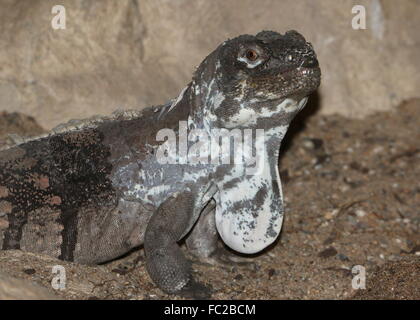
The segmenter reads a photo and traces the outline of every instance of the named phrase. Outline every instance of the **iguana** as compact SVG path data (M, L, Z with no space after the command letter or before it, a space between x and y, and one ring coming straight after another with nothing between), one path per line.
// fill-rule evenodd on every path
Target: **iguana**
M284 35L271 31L263 31L255 35L242 35L222 43L198 66L191 81L178 97L166 104L137 111L118 112L111 116L70 122L53 129L51 133L23 141L0 152L0 249L18 249L45 254L64 260L87 264L97 264L114 259L139 246L144 246L148 273L157 286L167 293L203 298L210 294L210 289L193 279L190 264L177 243L186 236L186 247L199 257L210 257L215 253L218 234L226 245L241 253L249 254L259 252L275 241L280 231L283 215L281 184L277 166L280 144L294 116L305 106L308 95L319 87L321 74L316 55L311 45L297 31L288 31ZM227 136L229 147L217 144Z

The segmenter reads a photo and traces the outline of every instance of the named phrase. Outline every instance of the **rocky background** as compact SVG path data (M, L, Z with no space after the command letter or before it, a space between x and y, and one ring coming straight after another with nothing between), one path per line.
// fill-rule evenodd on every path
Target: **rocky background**
M282 31L297 29L312 43L318 54L323 74L322 85L303 112L295 119L282 147L280 167L286 206L284 226L278 242L266 251L250 258L248 266L211 266L194 263L197 278L213 287L215 299L420 299L420 190L418 180L420 173L420 99L409 99L420 96L420 0L335 1L331 0L223 0L66 0L59 2L67 8L66 30L51 29L52 7L57 1L43 0L0 0L0 148L16 141L14 134L25 136L37 135L69 119L110 113L116 109L141 108L151 104L160 104L176 96L189 80L196 65L224 39L245 33L255 33L263 29ZM176 298L162 293L151 281L145 270L143 252L141 248L120 259L95 267L64 262L40 255L18 251L0 251L0 299L149 299ZM352 7L356 4L365 4L367 12L367 30L352 30ZM67 275L67 289L54 291L51 285L54 276L51 271L54 265L64 265ZM365 291L352 289L352 268L357 265L365 266L367 279Z
M44 128L49 129L62 122L75 118L84 118L96 114L108 114L119 108L140 108L152 104L161 104L176 96L189 80L194 69L210 51L227 38L246 33L254 34L265 28L281 32L293 29L300 31L315 46L323 73L322 85L319 91L322 102L320 106L322 113L337 113L352 117L361 117L379 110L390 110L405 99L419 95L420 25L420 0L347 0L343 1L329 0L194 0L62 0L0 0L0 110L17 111L34 116ZM65 5L67 18L65 30L55 30L51 27L52 7L57 4ZM366 6L366 30L352 30L352 7L358 3Z

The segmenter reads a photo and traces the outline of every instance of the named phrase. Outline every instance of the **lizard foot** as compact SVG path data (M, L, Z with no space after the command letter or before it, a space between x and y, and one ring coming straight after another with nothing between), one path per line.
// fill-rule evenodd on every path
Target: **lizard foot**
M183 297L190 299L201 300L205 300L210 299L213 292L212 288L203 284L200 283L194 280L191 280L187 285L178 292L176 294Z
M250 270L256 270L257 266L253 259L245 257L232 253L224 248L218 247L210 256L206 257L202 257L196 258L194 262L203 265L207 265L218 266L226 269L230 269L234 266L241 268L244 268Z

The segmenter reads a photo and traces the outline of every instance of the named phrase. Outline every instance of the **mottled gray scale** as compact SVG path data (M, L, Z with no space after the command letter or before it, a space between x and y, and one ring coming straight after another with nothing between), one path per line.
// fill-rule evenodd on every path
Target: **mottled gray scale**
M60 210L51 208L46 206L47 207L41 207L28 214L28 218L26 223L22 229L22 236L20 242L20 248L25 251L34 252L52 256L56 258L60 258L61 252L62 238L61 234L63 230L63 225L58 221L61 213Z
M133 248L142 244L144 236L145 229L150 218L152 211L145 208L138 202L131 202L121 199L116 207L106 207L99 211L94 207L83 208L79 212L80 219L78 221L78 239L74 253L74 261L86 264L95 264L108 261L112 257L117 257L122 255Z

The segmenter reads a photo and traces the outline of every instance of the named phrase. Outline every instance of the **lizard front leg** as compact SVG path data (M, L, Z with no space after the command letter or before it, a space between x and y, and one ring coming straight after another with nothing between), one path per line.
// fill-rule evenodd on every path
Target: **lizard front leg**
M252 258L240 256L227 250L221 241L216 228L215 215L216 204L213 198L206 206L201 213L199 219L186 239L186 243L188 250L193 256L197 258L199 263L222 266L220 267L232 267L233 264L251 269L255 269L255 264L252 260Z
M144 245L146 258L146 267L150 276L155 283L164 291L171 294L176 294L188 297L204 299L210 297L210 289L196 282L192 277L191 263L185 257L177 243L185 233L186 229L189 224L193 212L194 198L190 192L176 193L160 205L156 212L151 218L145 233Z

